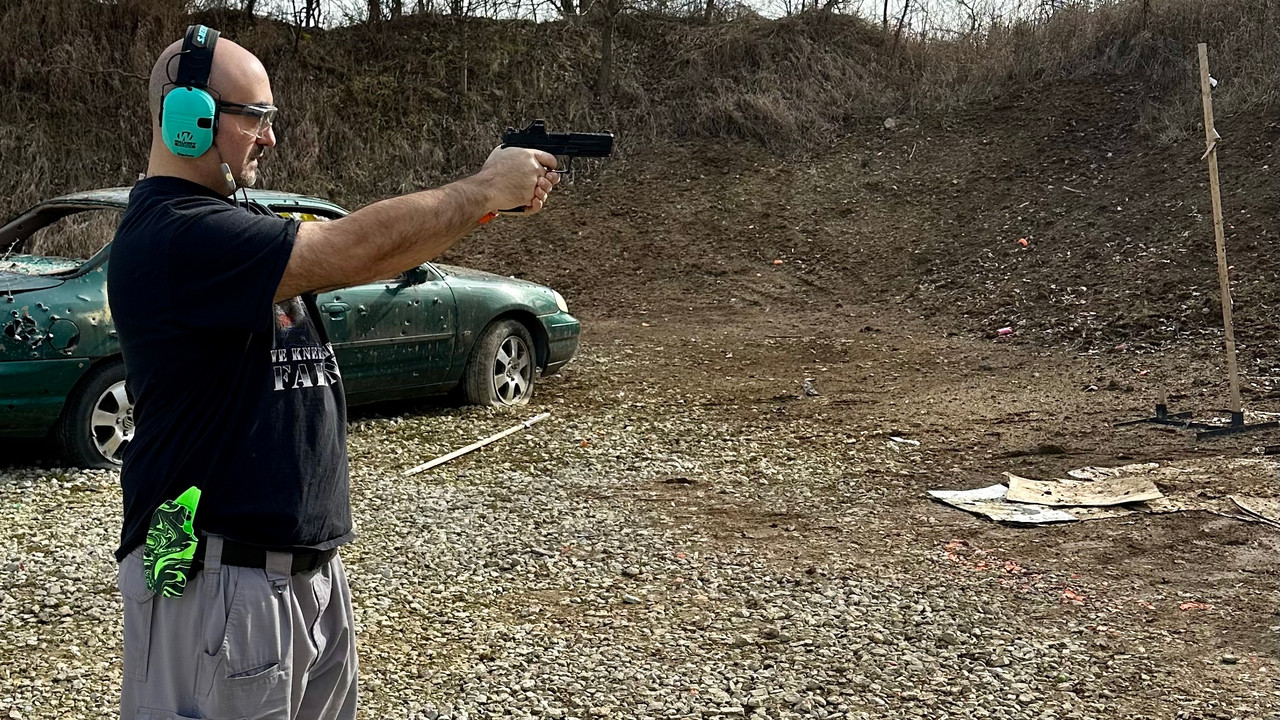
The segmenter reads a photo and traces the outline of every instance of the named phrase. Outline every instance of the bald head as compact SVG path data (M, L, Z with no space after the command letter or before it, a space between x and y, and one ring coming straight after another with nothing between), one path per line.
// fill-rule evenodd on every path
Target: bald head
M252 53L236 43L221 37L216 43L208 86L224 99L242 103L269 103L270 97L257 97L254 93L261 94L263 87L269 87L268 77L264 66ZM149 103L153 124L157 124L162 96L172 89L177 74L183 40L172 43L162 52L152 69L149 82Z
M181 56L182 41L177 41L165 48L153 67L149 81L149 98L152 132L152 144L147 175L175 176L191 180L223 194L229 194L237 187L253 187L257 181L259 160L266 150L275 145L276 139L270 124L275 112L255 114L251 109L272 106L274 98L265 68L253 54L234 42L221 37L215 45L208 83L209 92L220 102L212 141L209 150L196 157L179 156L165 142L159 123L159 114L163 97L174 88ZM228 182L227 175L231 175L233 182Z

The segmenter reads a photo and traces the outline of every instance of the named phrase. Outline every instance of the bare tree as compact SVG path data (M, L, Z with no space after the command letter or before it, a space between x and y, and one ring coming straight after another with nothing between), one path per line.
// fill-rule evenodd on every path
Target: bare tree
M968 33L972 36L976 37L980 24L976 9L974 4L965 0L956 0L957 4L968 14L969 26Z
M898 20L897 27L895 33L893 46L895 51L899 43L906 16L910 7L910 0L904 0L902 12Z
M320 24L320 20L319 13L320 9L319 4L322 0L302 0L302 6L298 7L298 0L290 0L291 16L294 24L299 28L314 27Z
M616 19L623 9L623 0L597 0L590 6L598 12L601 20L601 56L595 91L598 98L607 104L609 97L612 81L613 38Z
M381 4L380 0L368 0L367 5L368 11L367 22L370 24L374 24L378 22L382 19Z

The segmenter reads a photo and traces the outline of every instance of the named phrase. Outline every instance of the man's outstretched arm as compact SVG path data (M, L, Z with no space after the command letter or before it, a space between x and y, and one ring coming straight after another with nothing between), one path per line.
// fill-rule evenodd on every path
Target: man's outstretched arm
M478 174L442 187L383 200L330 223L301 223L290 257L274 298L277 302L300 294L357 285L392 276L439 256L478 225L479 218L490 212L525 206L528 215L540 210L558 178L555 156L543 152L518 148L495 149Z

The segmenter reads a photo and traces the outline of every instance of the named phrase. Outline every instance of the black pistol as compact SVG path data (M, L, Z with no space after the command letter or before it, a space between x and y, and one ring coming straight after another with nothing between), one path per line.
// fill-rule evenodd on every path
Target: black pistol
M561 157L568 157L568 162L560 172L571 172L572 161L576 157L608 157L612 154L614 136L612 132L596 133L585 133L573 132L551 133L547 132L544 120L533 120L523 131L510 127L503 133L502 144L506 146L540 150Z
M594 133L566 132L548 133L543 119L531 121L528 126L521 130L510 127L502 134L502 146L541 150L558 157L567 157L567 162L557 172L566 174L572 172L572 162L575 157L610 157L613 148L614 136L612 132ZM495 217L493 212L481 219L481 223L485 223ZM523 213L523 208L514 208L502 212Z

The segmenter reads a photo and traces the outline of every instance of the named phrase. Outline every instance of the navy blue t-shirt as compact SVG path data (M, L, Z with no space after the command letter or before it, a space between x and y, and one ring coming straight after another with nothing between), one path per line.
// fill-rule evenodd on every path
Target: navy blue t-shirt
M350 510L345 398L339 370L312 295L273 304L299 225L256 208L250 211L194 182L160 175L136 183L111 247L108 274L109 305L124 357L128 387L134 397L135 436L124 452L122 475L124 520L118 560L143 543L154 509L194 485L202 490L195 520L196 529L267 549L331 549L353 538Z

